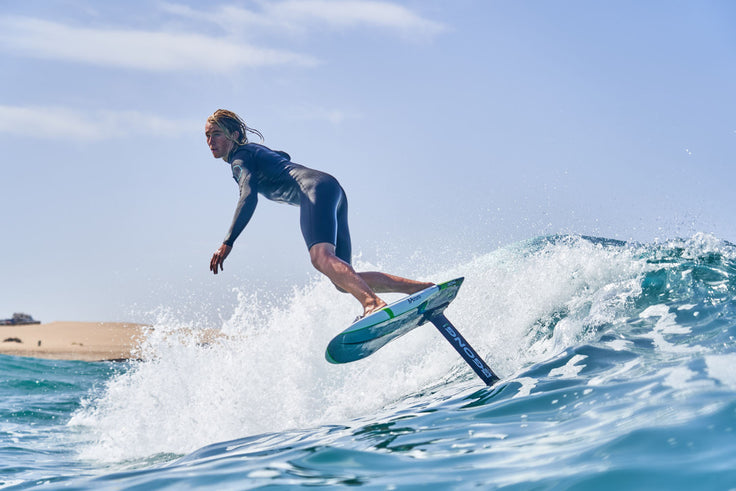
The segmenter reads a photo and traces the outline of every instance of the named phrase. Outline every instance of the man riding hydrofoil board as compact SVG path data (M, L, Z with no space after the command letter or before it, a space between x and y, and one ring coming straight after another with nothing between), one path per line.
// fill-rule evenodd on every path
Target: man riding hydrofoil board
M232 175L239 187L239 198L231 226L222 244L212 256L209 269L215 274L224 270L223 263L230 253L236 240L250 220L255 210L259 194L270 200L300 206L300 226L313 266L328 278L340 291L352 294L363 305L363 316L369 315L387 305L376 293L395 292L411 294L432 286L432 282L421 282L376 271L356 272L351 265L352 248L348 224L348 206L345 192L337 180L329 174L292 162L288 153L273 150L261 144L248 142L247 133L257 135L263 143L263 136L258 130L248 127L238 115L228 110L218 109L206 120L205 135L213 157L222 159L231 166Z

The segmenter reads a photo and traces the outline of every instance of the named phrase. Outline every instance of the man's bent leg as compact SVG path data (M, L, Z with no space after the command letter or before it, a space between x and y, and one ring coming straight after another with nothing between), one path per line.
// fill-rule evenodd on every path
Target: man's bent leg
M365 280L355 272L352 266L335 255L335 246L330 243L324 242L313 245L309 250L311 261L314 267L329 278L336 287L351 294L360 302L364 309L364 316L383 307L387 304L378 297Z
M360 272L358 274L368 285L374 292L382 293L395 292L407 294L411 294L433 286L435 283L427 282L421 282L380 272Z

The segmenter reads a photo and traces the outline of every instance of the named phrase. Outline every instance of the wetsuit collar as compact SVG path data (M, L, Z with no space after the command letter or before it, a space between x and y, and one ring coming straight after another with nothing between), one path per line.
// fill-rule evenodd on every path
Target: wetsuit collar
M239 145L234 143L233 147L230 151L228 155L225 159L227 163L232 164L234 154L244 145Z

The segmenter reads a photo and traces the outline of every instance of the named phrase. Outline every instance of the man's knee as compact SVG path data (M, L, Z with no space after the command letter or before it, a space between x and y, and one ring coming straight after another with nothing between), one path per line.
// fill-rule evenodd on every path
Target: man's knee
M311 263L318 271L323 272L327 269L330 262L336 257L334 253L334 245L327 243L318 243L311 247L309 251Z
M312 265L319 271L329 277L329 272L335 270L335 265L330 263L339 262L344 262L335 255L335 246L329 243L319 243L311 247L309 251ZM340 287L333 280L333 284L337 290L343 293L347 293L347 291Z
M310 250L310 257L313 267L322 272L325 268L329 260L327 256L324 252L318 250L312 249L314 250Z

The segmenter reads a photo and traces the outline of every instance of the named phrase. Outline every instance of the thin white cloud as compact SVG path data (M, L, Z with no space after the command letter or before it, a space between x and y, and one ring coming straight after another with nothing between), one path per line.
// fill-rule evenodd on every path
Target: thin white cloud
M244 42L243 38L254 38L258 32L281 36L285 33L310 33L315 31L352 29L361 27L387 30L405 39L418 40L429 39L446 29L443 24L429 20L403 6L385 1L361 0L300 0L268 1L260 0L252 10L232 5L224 5L199 11L188 6L174 3L160 3L161 10L194 22L189 31L145 30L114 27L89 27L24 16L0 16L0 50L16 55L97 65L160 72L183 71L205 71L224 72L239 67L257 67L281 65L312 66L321 63L315 57L293 51L263 47ZM218 25L221 34L214 36L202 34L203 23Z
M84 112L63 107L21 106L0 105L0 134L47 140L58 140L91 141L108 140L136 136L149 136L173 138L183 135L191 135L201 130L201 122L195 121L167 119L156 115L133 111L104 111Z
M288 21L292 23L310 23L318 25L325 25L336 28L349 28L361 26L388 28L404 35L432 36L444 30L444 26L439 23L425 19L407 8L393 3L380 1L340 0L287 0L282 2L270 2L264 5L270 16Z
M79 27L50 21L26 17L7 17L0 17L0 48L14 54L21 54L46 59L54 59L99 65L155 71L226 71L238 67L253 67L286 64L311 66L318 62L313 57L283 50L261 48L228 39L189 33Z
M162 8L175 15L183 17L211 22L233 33L246 33L253 29L274 34L293 33L303 33L323 29L340 30L362 27L386 29L403 38L418 40L431 38L447 29L442 23L426 19L405 7L390 2L363 0L288 0L284 1L258 1L259 10L251 10L231 5L225 5L215 9L200 11L184 5L173 3L162 3Z

